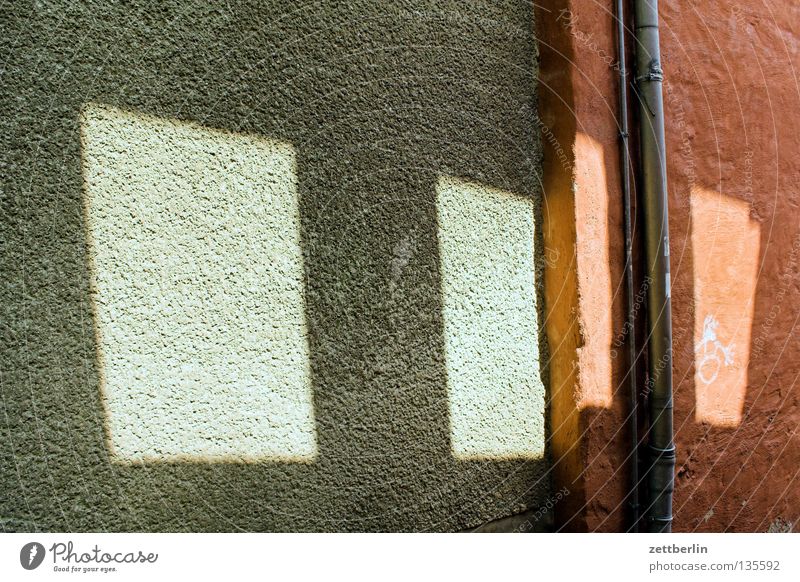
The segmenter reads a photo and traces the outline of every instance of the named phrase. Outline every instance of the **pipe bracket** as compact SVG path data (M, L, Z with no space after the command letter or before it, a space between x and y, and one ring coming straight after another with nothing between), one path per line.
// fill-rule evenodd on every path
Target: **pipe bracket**
M663 82L664 78L663 69L662 69L658 60L654 59L649 62L648 71L644 74L636 77L635 80L637 84L643 81L656 82Z

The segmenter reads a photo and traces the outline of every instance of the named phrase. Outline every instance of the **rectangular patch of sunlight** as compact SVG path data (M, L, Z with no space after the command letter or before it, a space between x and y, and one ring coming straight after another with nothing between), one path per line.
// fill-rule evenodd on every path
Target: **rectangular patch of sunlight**
M747 390L753 320L760 248L760 229L758 223L750 217L750 207L748 202L697 186L691 193L691 237L694 275L695 325L695 361L696 421L724 427L738 427L741 422Z
M488 459L541 458L544 451L544 425L545 391L539 372L538 325L534 251L534 207L531 199L482 185L449 177L441 177L437 185L438 234L444 311L444 329L452 450L455 457L461 459Z
M155 461L247 461L265 459L308 462L317 454L304 309L304 285L294 150L288 144L90 104L83 111L82 128L85 201L102 390L112 459L118 462Z

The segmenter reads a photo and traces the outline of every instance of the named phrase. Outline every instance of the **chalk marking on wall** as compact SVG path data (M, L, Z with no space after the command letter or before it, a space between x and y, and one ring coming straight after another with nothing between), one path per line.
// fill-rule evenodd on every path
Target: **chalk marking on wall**
M317 454L304 309L304 284L294 150L289 144L251 136L234 134L90 103L83 111L82 127L85 204L103 399L112 459L118 462L194 461L312 461Z
M750 350L758 276L760 249L760 227L758 221L751 217L752 206L746 201L719 191L693 186L690 198L693 301L696 315L691 346L694 350L695 421L722 427L736 427L742 422L749 380Z
M728 367L734 363L733 357L735 344L724 345L718 338L716 333L719 323L712 315L707 315L704 320L703 335L701 341L696 344L694 352L700 356L698 364L698 377L707 385L712 383L717 377L722 366Z

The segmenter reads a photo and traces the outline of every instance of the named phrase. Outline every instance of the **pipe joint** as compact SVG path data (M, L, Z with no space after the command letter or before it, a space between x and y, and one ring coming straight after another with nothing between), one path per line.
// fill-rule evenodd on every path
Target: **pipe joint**
M648 71L644 74L636 77L635 81L639 85L642 81L653 82L663 82L664 77L662 69L658 60L654 59L649 62Z
M651 459L656 460L672 460L676 459L676 447L672 446L667 448L659 448L649 443L648 448L650 455Z

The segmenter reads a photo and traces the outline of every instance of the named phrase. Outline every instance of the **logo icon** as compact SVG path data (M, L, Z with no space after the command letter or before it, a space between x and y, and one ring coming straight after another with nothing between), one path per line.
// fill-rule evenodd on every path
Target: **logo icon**
M27 570L32 570L37 568L43 562L45 555L45 549L43 545L37 542L30 542L23 546L20 552L20 562L23 568Z

